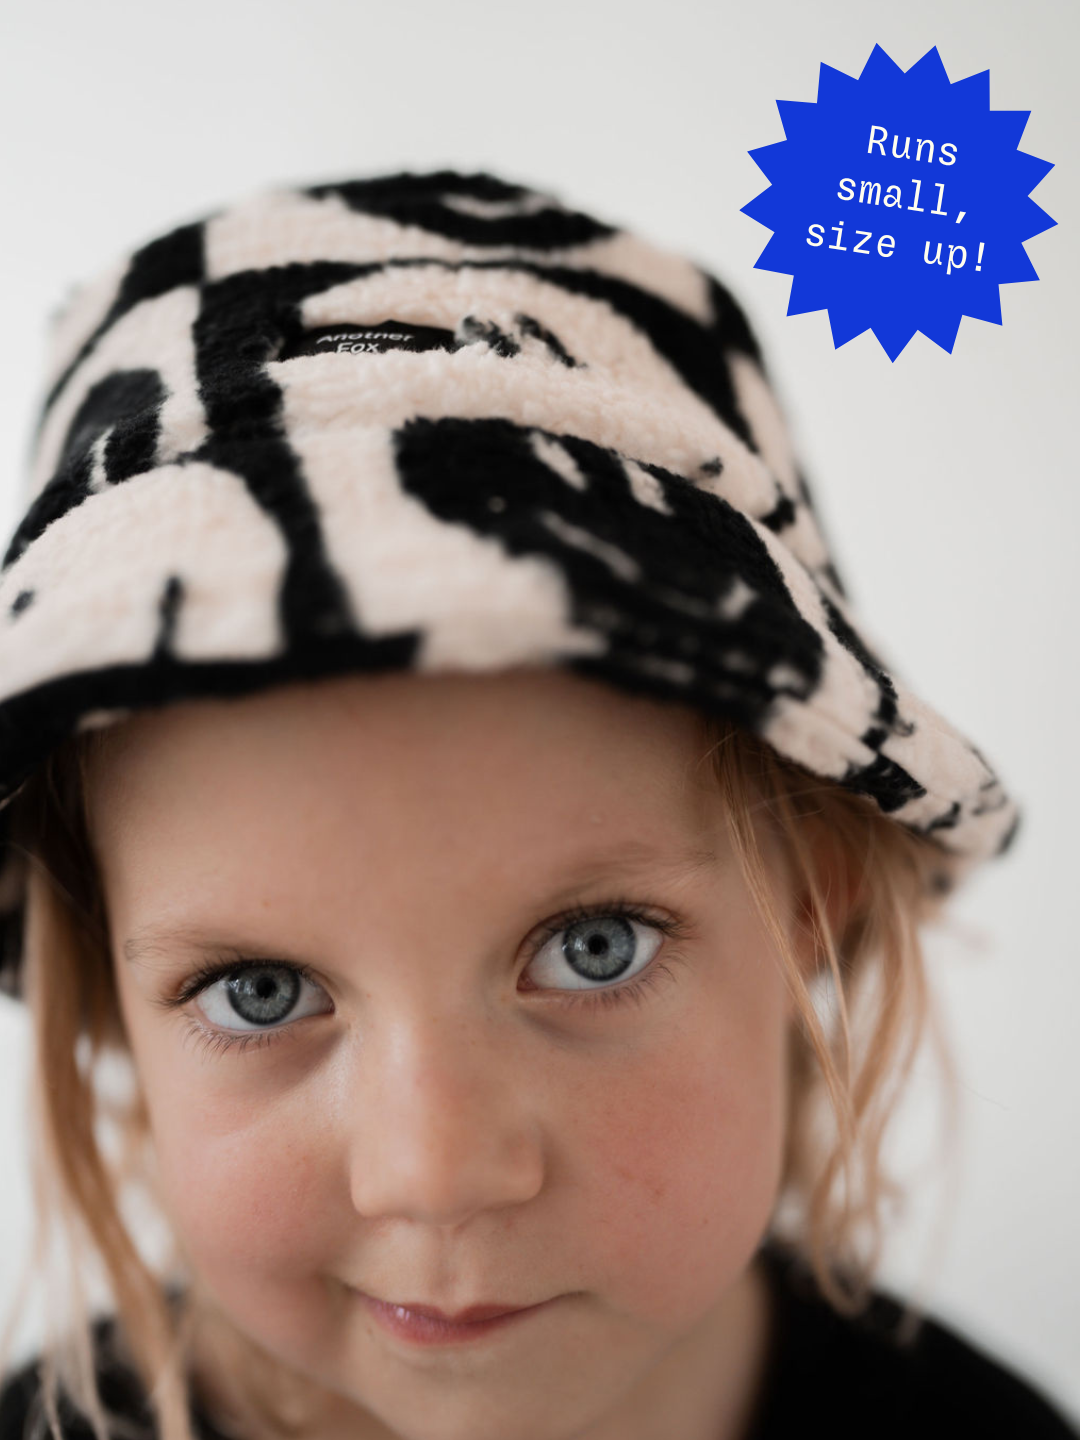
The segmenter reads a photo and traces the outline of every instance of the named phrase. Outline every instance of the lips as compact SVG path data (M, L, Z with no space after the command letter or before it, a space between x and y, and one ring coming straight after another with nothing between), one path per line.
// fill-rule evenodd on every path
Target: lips
M533 1307L507 1304L478 1304L454 1313L447 1313L437 1308L417 1302L382 1302L417 1315L458 1325L482 1322Z
M455 1325L466 1325L490 1320L529 1309L535 1306L506 1303L475 1304L455 1312L449 1312L423 1302L383 1300L366 1292L357 1291L363 1298L385 1308Z
M552 1301L520 1307L497 1303L477 1304L455 1312L445 1312L436 1307L412 1301L409 1305L381 1301L361 1291L355 1291L367 1310L383 1329L399 1339L424 1346L475 1342L496 1331L522 1323L527 1317L545 1309Z

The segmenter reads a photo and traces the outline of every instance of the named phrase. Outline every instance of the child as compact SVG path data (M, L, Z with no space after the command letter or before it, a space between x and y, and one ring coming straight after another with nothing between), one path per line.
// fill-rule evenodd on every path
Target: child
M340 1440L768 1440L826 1426L833 1435L1077 1435L1047 1396L947 1327L872 1286L896 1185L879 1163L883 1130L932 1013L920 936L970 869L1009 847L1019 813L980 751L901 684L855 622L744 317L722 284L687 259L494 175L439 171L267 190L154 239L73 295L57 320L26 505L0 570L0 950L6 994L28 1004L35 1041L34 1179L40 1226L22 1286L45 1271L53 1235L68 1243L47 1299L48 1341L0 1390L0 1435ZM129 1207L138 1198L162 1224L162 1254L147 1256ZM116 1302L94 1317L83 1281L96 1263Z

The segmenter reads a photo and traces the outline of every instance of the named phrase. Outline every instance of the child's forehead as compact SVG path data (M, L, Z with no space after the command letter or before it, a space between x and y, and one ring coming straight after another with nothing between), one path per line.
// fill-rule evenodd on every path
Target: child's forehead
M597 844L623 843L627 859L682 847L714 849L719 797L707 761L706 727L700 713L687 707L639 699L575 675L540 670L489 675L353 675L315 684L277 687L229 702L190 702L139 713L91 736L89 765L91 802L123 817L202 814L207 821L241 830L251 815L278 825L285 817L333 822L338 832L361 837L365 827L393 825L395 833L426 822L452 827L459 811L474 841L504 831L538 847L589 857ZM653 832L654 844L636 843L639 826Z
M635 748L647 748L652 765L635 773L639 783L678 751L702 755L710 732L707 716L690 706L633 695L554 666L482 674L397 672L339 675L325 680L268 687L226 700L195 698L139 711L82 736L86 754L94 761L198 745L202 755L218 750L239 760L244 753L233 748L237 739L283 751L306 740L319 745L340 739L343 760L363 764L365 748L395 737L403 757L420 759L420 745L451 751L475 744L488 753L520 754L522 764L534 769L546 759L586 750L594 764L604 754Z

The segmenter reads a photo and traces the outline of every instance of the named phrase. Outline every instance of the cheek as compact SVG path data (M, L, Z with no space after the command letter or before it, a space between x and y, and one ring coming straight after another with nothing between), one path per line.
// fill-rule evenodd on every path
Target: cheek
M192 1055L190 1044L180 1051L161 1046L162 1058L140 1065L164 1204L191 1260L221 1295L230 1283L249 1283L271 1274L286 1282L326 1268L326 1252L330 1239L325 1225L312 1225L312 1217L330 1214L329 1196L318 1192L327 1168L319 1153L320 1139L311 1122L311 1102L304 1087L277 1087L256 1062L250 1081L221 1079L215 1072L234 1069L229 1055L202 1061ZM233 1062L238 1072L247 1056Z
M334 1273L334 1237L344 1198L331 1182L341 1174L330 1164L311 1125L311 1098L302 1084L286 1096L264 1083L259 1094L233 1082L226 1099L209 1081L198 1091L188 1073L187 1101L176 1098L176 1086L148 1098L162 1190L171 1225L193 1269L231 1321L270 1352L293 1364L299 1354L316 1364L334 1342L333 1317L328 1305L325 1277Z
M782 1027L771 1014L753 1025L694 1021L679 1030L677 1044L668 1044L643 1066L639 1055L605 1079L606 1099L582 1129L580 1155L589 1157L590 1254L601 1269L608 1293L633 1313L674 1323L708 1307L737 1277L755 1249L771 1215L781 1174L784 1131L784 1064Z

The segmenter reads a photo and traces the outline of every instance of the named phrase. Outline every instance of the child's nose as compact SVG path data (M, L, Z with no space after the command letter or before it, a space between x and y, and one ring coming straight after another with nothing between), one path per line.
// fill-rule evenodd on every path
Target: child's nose
M358 1063L358 1083L353 1086L347 1109L350 1184L354 1206L363 1218L405 1217L430 1224L459 1225L480 1211L525 1203L539 1193L543 1183L543 1145L536 1093L512 1055L502 1055L479 1030L432 1019L367 1044Z

